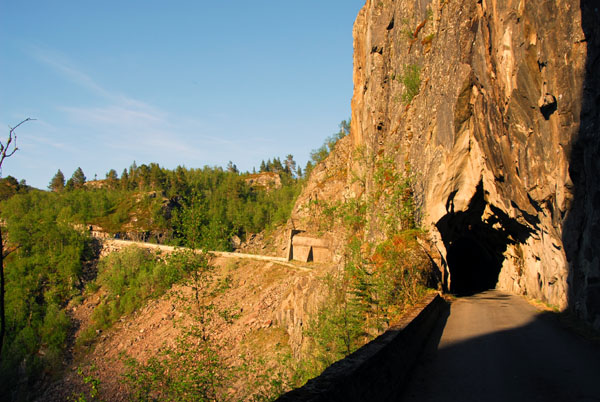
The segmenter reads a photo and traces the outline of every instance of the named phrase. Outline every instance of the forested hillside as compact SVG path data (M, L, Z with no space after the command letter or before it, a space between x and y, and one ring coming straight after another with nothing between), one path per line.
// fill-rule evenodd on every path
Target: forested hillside
M230 250L230 238L235 235L243 239L247 234L260 232L285 222L303 182L287 168L276 170L281 180L280 188L264 188L246 183L246 176L235 169L210 168L166 170L155 164L137 166L133 164L119 179L109 171L106 180L89 182L77 171L65 185L55 178L51 181L52 191L41 191L21 186L12 178L2 180L3 198L1 212L7 235L5 239L6 305L7 328L0 369L1 388L5 390L18 383L37 381L41 375L51 373L60 367L69 341L71 321L63 309L69 301L82 295L87 280L95 278L92 261L97 257L94 243L89 233L89 227L100 228L110 237L126 237L175 245L207 248L213 250Z
M96 332L107 328L122 316L138 309L149 299L159 297L175 283L188 280L195 263L181 261L181 256L163 261L149 254L123 260L112 271L98 261L99 244L90 234L118 238L213 250L232 250L235 244L232 240L244 241L249 234L267 233L287 221L305 177L291 154L283 160L276 158L261 162L259 172L241 173L231 161L226 168L216 167L164 169L155 163L138 165L134 163L119 175L111 168L104 179L88 181L82 169L78 168L67 181L60 169L52 178L46 191L32 188L12 177L0 180L0 212L2 223L4 253L6 330L0 364L0 395L5 399L26 400L35 395L34 389L58 375L75 347L84 347L94 340ZM74 337L76 329L71 309L100 288L109 293L92 316L93 325L78 340ZM328 154L337 140L349 132L345 123L339 133L327 139L326 144L314 153L307 170Z

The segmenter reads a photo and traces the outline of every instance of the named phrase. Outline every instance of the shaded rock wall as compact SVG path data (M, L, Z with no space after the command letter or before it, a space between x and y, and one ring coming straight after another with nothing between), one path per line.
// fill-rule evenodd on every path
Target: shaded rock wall
M522 0L390 0L376 1L368 0L355 21L354 87L351 134L353 148L364 148L368 154L392 157L400 167L408 161L415 175L415 191L422 213L421 222L430 232L437 251L433 255L440 267L446 288L472 290L491 281L497 288L538 298L564 309L569 305L600 328L600 249L599 190L598 79L593 72L598 72L598 8L587 1L563 0L538 2ZM350 156L348 179L359 172L367 176L374 174L368 162ZM407 71L419 70L418 94L409 101ZM469 282L483 272L487 279L474 283ZM369 179L365 190L353 185L356 195L369 190Z

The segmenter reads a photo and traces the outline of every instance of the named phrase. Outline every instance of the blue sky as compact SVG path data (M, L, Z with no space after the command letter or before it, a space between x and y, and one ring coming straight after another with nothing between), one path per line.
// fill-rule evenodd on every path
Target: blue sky
M291 153L303 167L311 150L320 146L326 137L337 131L339 121L349 118L352 89L352 23L365 0L305 0L300 2L255 0L193 1L64 1L0 0L0 130L1 138L5 139L10 127L28 117L38 119L22 126L17 130L19 151L4 163L1 176L11 175L39 188L45 188L57 170L61 168L67 179L79 165L89 179L102 178L113 167L119 174L135 160L137 164L155 162L170 169L182 164L189 168L218 165L225 166L230 159L242 170L250 170L262 160Z

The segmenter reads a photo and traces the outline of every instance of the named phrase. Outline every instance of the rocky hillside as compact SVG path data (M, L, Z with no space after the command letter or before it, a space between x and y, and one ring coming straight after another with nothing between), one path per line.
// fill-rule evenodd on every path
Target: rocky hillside
M216 350L228 376L225 400L252 400L269 388L273 371L282 370L286 379L293 367L282 367L286 355L298 359L303 343L303 326L307 325L324 293L322 278L331 267L311 265L310 269L298 264L245 260L232 257L218 257L211 260L214 270L211 281L219 290L212 293L212 309L218 313L203 324L210 335L210 345ZM108 330L97 330L97 335L89 350L75 347L73 356L60 379L45 390L39 401L65 401L90 390L89 379L96 381L102 400L119 401L131 400L131 387L126 384L124 374L127 368L126 361L129 356L145 362L152 357L161 357L161 351L174 347L179 336L195 322L190 317L190 309L194 309L192 283L176 284L161 298L150 301L135 313L122 317ZM94 323L93 312L106 296L106 289L101 288L87 295L79 304L73 302L67 307L78 328L75 338L79 338Z
M555 2L432 0L367 0L354 25L354 93L352 101L351 147L362 153L344 151L349 155L345 183L349 196L371 191L376 160L389 157L414 175L415 195L420 206L422 225L428 229L436 249L432 254L439 266L445 288L462 294L493 287L538 298L562 309L569 307L600 329L600 181L598 117L599 92L598 77L598 43L599 9L590 1L559 0ZM351 179L358 174L366 177L364 186ZM371 233L377 233L375 221Z

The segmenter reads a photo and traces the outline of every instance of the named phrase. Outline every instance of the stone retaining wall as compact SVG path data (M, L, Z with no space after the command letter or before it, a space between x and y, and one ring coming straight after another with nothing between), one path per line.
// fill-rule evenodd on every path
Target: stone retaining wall
M124 240L112 239L100 239L102 246L101 256L104 256L112 252L118 251L126 247L135 246L167 253L171 253L178 249L184 249L181 247L177 247L165 245L161 245L152 243L136 242ZM209 251L210 254L220 257L228 257L250 259L276 262L280 263L289 261L284 257L278 257L261 255L238 253L215 251ZM197 252L201 252L203 250L197 250Z
M419 357L422 349L441 315L448 309L448 304L436 293L428 296L399 322L383 334L344 359L327 368L320 376L311 380L304 386L282 395L277 401L284 402L380 401L393 400L399 397L405 381Z

